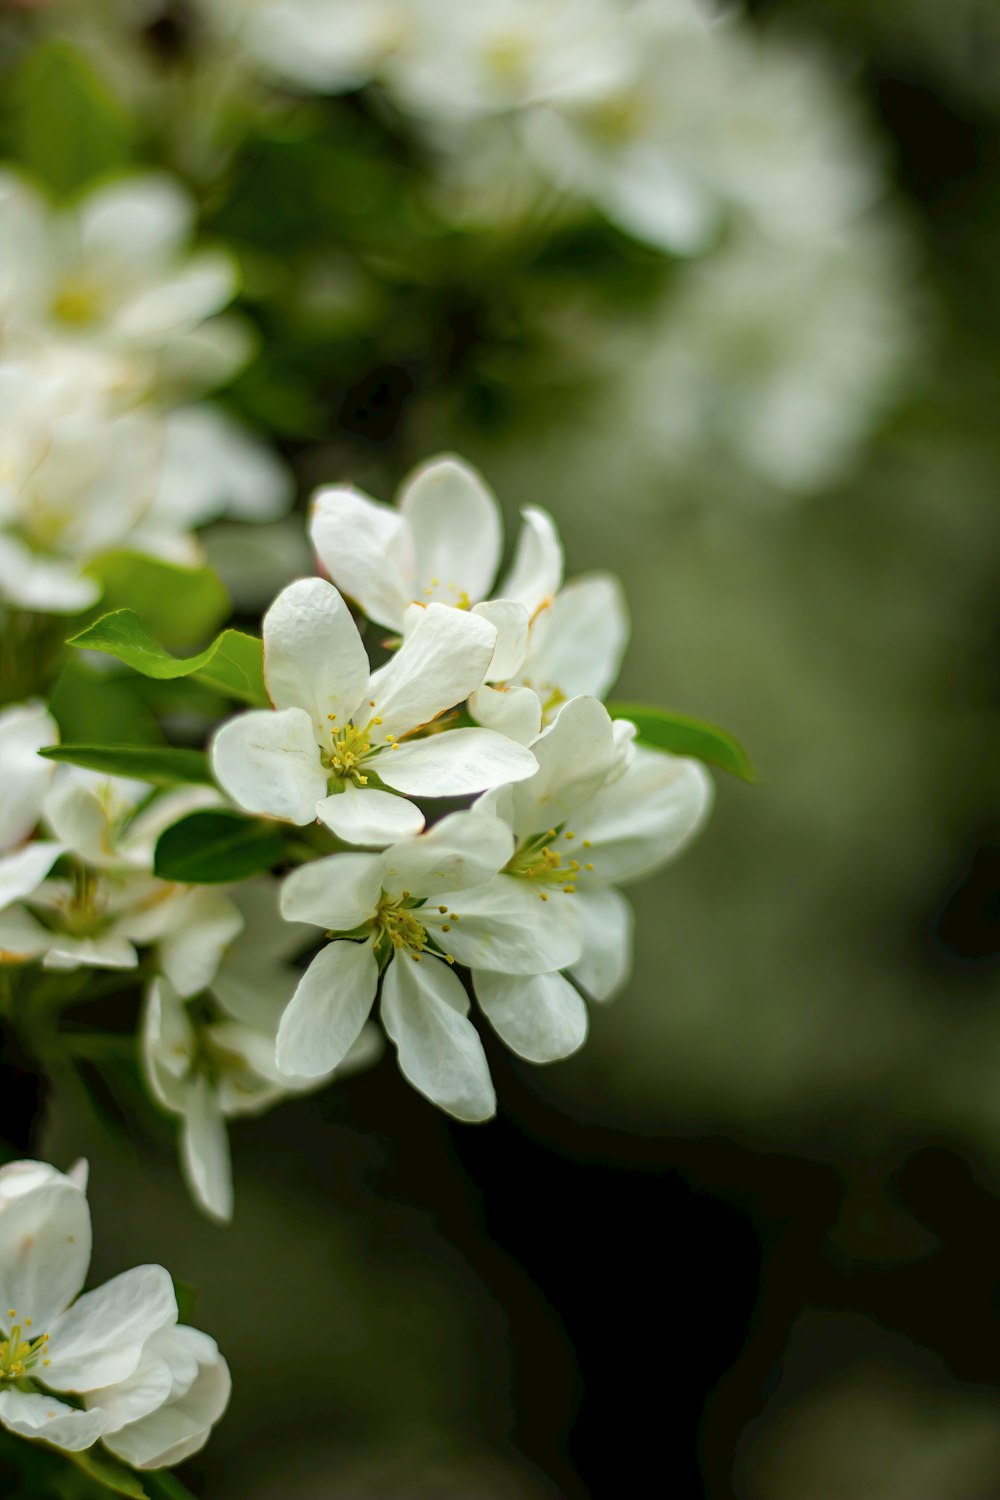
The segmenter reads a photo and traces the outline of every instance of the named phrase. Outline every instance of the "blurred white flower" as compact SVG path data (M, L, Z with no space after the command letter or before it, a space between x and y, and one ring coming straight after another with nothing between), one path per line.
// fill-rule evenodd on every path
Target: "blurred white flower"
M410 0L269 0L206 0L206 10L223 45L243 50L267 77L312 91L334 93L356 88L368 81L402 35L408 23Z
M196 1202L212 1217L227 1222L233 1214L233 1184L226 1120L241 1115L261 1113L283 1098L329 1083L332 1072L302 1079L278 1071L274 1058L278 1024L300 976L288 959L302 946L301 933L280 917L276 881L261 880L236 888L231 894L244 922L222 955L219 966L197 995L182 996L166 977L153 981L146 999L141 1034L144 1069L153 1097L182 1122L179 1146L183 1172ZM380 1035L374 1026L363 1030L336 1071L339 1077L375 1061L381 1050Z
M469 1000L452 967L455 961L494 965L510 974L525 974L574 961L580 947L569 913L556 907L542 916L533 895L514 881L498 886L494 879L513 853L511 829L496 817L477 812L453 813L423 835L403 841L380 854L340 854L304 866L285 879L280 906L285 919L323 926L332 938L305 972L279 1026L276 1058L280 1070L312 1077L338 1065L360 1033L374 1000L382 968L381 1020L397 1049L399 1066L412 1085L442 1108L466 1121L483 1120L495 1111L495 1098L481 1042L468 1018Z
M54 211L38 191L9 171L0 177L0 338L5 346L43 336L50 339L97 344L115 352L157 354L200 328L231 301L237 286L236 264L222 249L191 251L196 206L181 186L167 175L151 173L122 178L94 188L71 209Z
M57 841L41 840L25 843L39 822L43 803L56 769L53 762L45 760L37 753L41 748L58 743L59 729L43 703L35 702L9 706L0 711L0 911L30 894L46 876L63 849Z
M283 590L264 618L264 672L275 709L246 712L224 724L212 742L212 763L218 781L240 807L302 825L319 819L349 843L385 844L421 830L424 816L406 796L458 796L533 774L535 763L530 752L494 731L466 727L408 739L481 685L496 643L496 628L482 617L434 604L423 610L401 647L387 664L372 674L360 636L340 593L323 579L304 579Z
M91 1220L85 1193L85 1168L64 1176L41 1162L15 1162L0 1168L0 1422L11 1432L75 1452L102 1440L111 1451L142 1468L174 1464L201 1447L227 1404L230 1386L229 1371L213 1340L196 1330L177 1326L178 1309L171 1279L162 1267L148 1264L123 1273L96 1290L81 1295L91 1256ZM53 1392L76 1399L60 1400Z

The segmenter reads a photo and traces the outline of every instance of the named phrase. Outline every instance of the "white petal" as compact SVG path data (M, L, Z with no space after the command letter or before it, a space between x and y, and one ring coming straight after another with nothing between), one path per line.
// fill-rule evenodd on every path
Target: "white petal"
M497 641L487 674L488 679L492 682L503 681L513 676L522 666L528 649L529 615L524 606L516 601L501 599L487 601L476 605L472 612L489 621L497 629Z
M46 1184L3 1204L0 1214L0 1325L9 1331L8 1309L14 1308L20 1321L30 1316L39 1335L49 1330L53 1321L79 1292L86 1277L91 1251L91 1226L89 1208L83 1192L66 1180Z
M124 862L117 848L119 824L130 816L136 804L150 790L145 784L129 780L95 775L73 768L58 779L44 801L45 821L56 837L88 863L99 868L107 868Z
M143 1008L140 1031L141 1056L145 1077L154 1098L165 1108L174 1113L182 1113L186 1106L195 1047L195 1039L187 1008L167 980L154 980L149 987Z
M428 897L439 891L463 889L483 883L503 868L513 854L513 837L509 826L497 818L474 812L458 812L446 817L422 836L398 844L388 850L382 858L384 872L382 883L386 891L397 895L405 889L417 897Z
M281 912L286 921L309 923L337 932L350 932L373 918L383 885L384 860L382 855L346 853L334 855L307 863L291 873L283 882L280 900Z
M0 1209L8 1200L20 1197L41 1187L69 1183L76 1186L82 1191L86 1192L86 1162L81 1158L68 1173L62 1173L48 1163L29 1159L6 1163L0 1169ZM1 1327L6 1320L0 1320Z
M137 950L132 943L112 932L93 938L76 938L63 934L51 934L52 940L44 954L43 968L71 972L80 967L91 967L113 969L128 969L136 967L139 961Z
M46 953L56 936L41 924L23 908L14 906L0 913L0 963L11 962L20 962Z
M221 1222L230 1222L233 1210L233 1183L228 1136L217 1094L207 1078L200 1074L192 1080L187 1096L180 1142L181 1163L185 1178L195 1199L211 1217Z
M0 598L28 610L59 614L76 614L96 603L101 596L102 588L98 582L82 574L78 566L35 554L11 536L0 536Z
M106 1426L106 1417L102 1411L86 1412L68 1405L51 1396L7 1388L0 1392L0 1424L23 1437L42 1440L64 1450L74 1452L89 1448L99 1439Z
M173 274L129 299L121 308L112 325L115 332L153 349L171 334L188 330L221 310L232 298L239 282L235 260L226 251L212 250L193 257Z
M295 581L283 590L265 615L263 626L265 679L276 709L303 708L312 718L318 744L329 745L331 737L330 713L342 724L350 719L366 694L369 676L368 658L347 605L335 587L319 577Z
M155 1469L179 1463L200 1449L228 1404L231 1388L231 1379L228 1367L221 1355L217 1354L211 1361L200 1361L197 1378L185 1392L144 1417L107 1436L105 1445L117 1456L140 1470Z
M522 509L522 525L512 568L498 590L500 598L520 602L531 617L558 593L563 574L563 550L555 524L546 511L535 507L526 507Z
M382 847L419 833L424 826L424 816L416 806L404 798L374 787L360 788L349 782L344 785L342 791L325 798L316 805L317 817L341 839L347 843Z
M421 919L443 949L471 969L484 968L514 974L534 974L565 968L576 961L582 949L571 897L556 889L548 890L546 900L541 901L538 889L522 878L502 874L471 890L440 894L440 904L448 906L448 913L439 915L436 905L421 909ZM444 923L452 930L438 934Z
M272 521L287 513L293 497L292 477L269 448L221 408L204 403L171 411L166 419L165 445L158 492L151 514L174 527L193 528L222 515L254 521Z
M161 1266L145 1265L125 1271L102 1286L81 1296L73 1306L50 1325L49 1364L45 1372L46 1384L63 1391L90 1391L130 1376L137 1367L145 1341L154 1331L177 1320L176 1298L170 1276Z
M42 801L54 775L55 765L36 754L39 749L56 744L60 738L58 726L43 704L35 702L7 707L0 713L0 849L7 849L19 843L29 835L39 820Z
M611 719L602 705L593 697L579 697L563 705L555 720L531 746L540 767L535 777L516 786L514 794L514 828L519 835L540 832L573 819L578 808L589 801L604 784L614 765L615 745Z
M469 1001L459 980L445 963L426 954L418 961L401 952L392 959L383 982L381 1017L385 1030L396 1046L400 1071L419 1092L455 1117L470 1122L486 1120L495 1113L496 1101L487 1062L477 1031L467 1017Z
M60 843L48 841L35 841L17 852L0 857L0 910L32 894L47 875L55 861L64 851L64 846Z
M185 894L172 911L169 929L158 939L159 966L182 997L194 996L207 988L214 977L226 951L243 929L243 915L229 898L217 890L195 888Z
M473 973L473 986L481 1008L501 1038L515 1053L531 1062L546 1063L569 1056L583 1044L589 1027L586 1006L576 988L558 972L531 976L513 976L480 970Z
M302 1078L316 1078L339 1065L359 1035L371 1009L378 982L378 968L371 942L334 941L328 944L312 962L303 976L281 1020L277 1036L276 1059L280 1071Z
M399 497L399 512L409 526L415 547L418 596L457 606L464 594L465 605L482 599L492 587L502 552L502 533L499 508L496 500L479 473L460 460L444 455L421 466L408 479Z
M572 975L595 1001L611 1000L626 984L631 969L634 921L634 914L627 899L612 888L592 888L578 887L574 899L578 915L583 948L580 959L570 969Z
M429 605L392 659L372 676L369 696L378 705L371 710L383 719L378 736L384 740L387 733L402 735L433 720L439 714L465 699L483 683L496 643L496 629L478 615L436 604Z
M221 786L241 808L303 825L315 820L317 803L326 796L328 777L322 765L311 718L303 709L292 708L279 712L260 710L242 714L224 724L217 732L211 746L212 769Z
M81 249L87 257L106 266L117 266L120 273L148 276L151 268L159 268L169 263L183 248L193 231L195 210L193 201L172 178L164 174L149 173L135 176L97 188L83 199L78 212Z
M150 1347L158 1342L160 1335L156 1334L148 1340L139 1365L134 1373L123 1381L89 1394L87 1400L88 1410L101 1412L105 1417L105 1432L111 1433L146 1416L169 1400L173 1389L173 1375L167 1360L150 1353Z
M591 857L599 880L610 883L638 879L673 859L699 832L711 809L714 785L701 763L639 746L627 771L599 793L580 815L575 833L593 845Z
M504 734L522 744L529 745L538 737L542 727L542 705L534 689L516 685L497 689L487 684L471 695L468 702L469 712L476 721L485 727Z
M414 796L464 796L532 777L538 768L532 750L495 731L481 728L465 728L445 731L401 744L399 750L384 752L378 758L377 767L383 781L398 790Z
M404 610L415 594L414 558L412 538L404 521L392 507L386 506L347 486L319 490L313 498L309 534L323 567L341 592L358 603L368 618L391 629L402 630Z
M585 693L602 699L618 676L629 633L629 620L621 583L610 574L585 576L571 581L538 617L532 629L530 645L523 669L523 677L537 686L545 697L547 690L556 689L568 699Z

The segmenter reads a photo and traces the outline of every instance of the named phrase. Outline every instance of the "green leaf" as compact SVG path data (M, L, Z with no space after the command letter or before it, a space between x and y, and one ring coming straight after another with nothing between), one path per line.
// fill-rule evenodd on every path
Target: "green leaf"
M164 1469L144 1474L144 1481L147 1494L151 1500L194 1500L192 1493L169 1470Z
M225 630L200 654L181 660L164 650L146 629L137 613L130 609L120 609L104 616L69 640L69 645L110 654L145 676L162 680L193 676L229 696L256 706L270 706L264 682L262 644L259 639L234 629Z
M83 187L95 177L127 164L130 156L130 127L128 117L117 100L81 55L64 42L53 39L32 51L11 88L16 112L15 141L21 162L56 194L69 195Z
M159 878L186 883L217 883L239 881L269 870L284 857L285 849L282 834L271 824L222 810L195 812L167 829L161 836L156 847L154 870Z
M183 783L214 784L207 758L203 751L165 746L95 745L67 744L43 748L38 753L50 760L77 765L106 774L131 777L160 785Z
M755 773L748 756L736 739L724 729L709 722L645 705L614 703L607 705L611 717L629 719L637 725L639 742L682 756L692 757L725 770L748 782L755 781Z
M212 634L231 611L231 604L225 589L214 570L208 567L185 568L148 556L122 551L106 553L88 565L86 572L104 584L104 607L109 610L128 609L134 611L147 631L155 638L180 649L198 644Z
M67 1452L65 1456L106 1491L117 1495L130 1497L134 1500L148 1500L147 1491L135 1473L114 1460L100 1447L96 1446L79 1452Z
M175 1277L173 1281L174 1290L178 1308L178 1315L180 1323L190 1323L193 1316L197 1300L197 1288L189 1282L183 1281Z
M163 738L153 714L143 699L141 681L130 671L98 671L85 658L69 653L49 700L49 705L60 727L62 741L98 744L114 738L134 745L162 743Z

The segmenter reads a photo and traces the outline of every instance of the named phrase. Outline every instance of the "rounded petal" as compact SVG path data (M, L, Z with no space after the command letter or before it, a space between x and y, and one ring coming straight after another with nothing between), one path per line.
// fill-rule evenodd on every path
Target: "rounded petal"
M37 1187L3 1203L0 1212L0 1326L9 1331L8 1309L15 1309L18 1321L30 1317L39 1334L50 1330L55 1319L78 1294L86 1277L91 1251L91 1219L86 1197L72 1182L64 1178Z
M365 695L370 676L366 652L349 609L337 589L322 578L300 579L283 589L264 617L263 627L265 680L276 709L303 708L313 721L318 744L330 745L332 713L341 724L350 719Z
M382 781L400 791L415 796L462 796L479 792L534 776L537 766L532 750L495 731L482 728L466 728L447 731L402 744L397 751L383 752L376 761Z
M54 775L55 765L37 755L40 749L57 743L60 737L57 724L41 702L9 706L0 713L0 849L9 849L27 837L38 822L42 801Z
M307 863L291 873L283 882L280 900L281 912L286 921L310 923L336 932L350 932L374 917L383 882L384 860L381 855L348 853L334 855Z
M502 527L498 503L479 473L467 464L451 456L441 456L419 467L406 481L399 498L399 512L409 526L415 547L417 598L465 607L485 597L493 584L502 551Z
M654 871L681 852L701 829L712 807L713 783L705 768L698 762L639 746L627 771L597 794L580 815L574 832L593 846L591 856L599 880L612 883L637 879Z
M195 1038L187 1009L170 983L165 980L154 980L148 990L142 1014L140 1034L141 1055L145 1077L154 1098L166 1109L174 1113L182 1113L186 1107L195 1047Z
M384 740L387 734L402 735L431 722L438 715L462 701L483 684L496 643L496 628L480 616L434 603L429 605L392 659L371 677L370 698L373 702L372 713L382 719L378 737Z
M438 913L437 905L421 909L421 920L442 948L471 969L483 968L514 974L537 974L568 967L580 957L581 943L571 897L556 888L547 892L545 901L531 882L503 873L482 885L463 892L441 893L440 904L449 907L445 914ZM450 929L446 934L439 931L446 923Z
M84 1411L66 1404L51 1396L8 1388L0 1391L0 1423L10 1431L26 1438L40 1440L67 1451L76 1452L91 1447L101 1436L108 1421L102 1411Z
M630 974L632 957L634 916L631 906L623 895L611 888L589 889L585 886L578 888L574 897L583 947L580 959L570 969L572 976L595 1001L609 1001L622 989Z
M572 1055L586 1040L588 1025L587 1006L576 989L560 972L529 976L515 976L480 970L473 973L474 990L481 1008L500 1037L516 1054L534 1063L546 1063Z
M101 595L103 586L94 579L83 575L77 566L33 553L14 537L0 535L0 598L28 610L54 614L76 614L96 603Z
M397 511L350 487L321 488L312 499L310 536L321 564L340 591L358 604L370 619L391 629L402 630L404 611L415 595L415 559L410 531Z
M555 524L547 512L538 507L526 507L521 510L522 525L511 570L503 581L498 592L502 599L516 601L523 605L530 617L555 597L561 585L563 573L563 550Z
M49 841L36 841L14 853L0 857L0 910L31 895L49 872L56 859L64 852L64 846L60 843Z
M278 712L263 710L246 712L225 723L215 734L211 748L212 769L218 781L233 800L247 811L264 814L302 825L315 820L317 803L326 796L328 779L321 762L310 715L298 707Z
M168 929L160 936L158 944L159 966L181 997L192 997L208 987L229 947L237 938L244 925L243 915L230 899L220 891L197 886L185 894L172 910Z
M381 861L383 868L382 884L387 892L397 895L405 890L416 896L431 896L436 892L463 889L483 883L504 867L513 854L513 836L509 827L498 818L475 812L457 812L446 817L422 836L402 842L387 850Z
M199 1074L192 1081L187 1093L180 1143L180 1156L183 1173L194 1199L212 1218L224 1223L231 1221L233 1210L233 1180L228 1135L217 1093L205 1075Z
M193 201L172 178L164 174L149 173L129 177L100 187L87 195L79 206L78 217L81 248L86 256L145 278L154 270L167 264L182 250L193 231L195 208Z
M234 297L238 284L238 270L234 258L226 250L210 250L193 257L173 274L138 292L124 303L112 325L116 332L145 346L155 346L175 332L184 332L220 311Z
M592 798L605 783L615 764L615 744L612 722L605 708L594 697L582 696L563 705L555 720L531 746L539 766L537 774L514 789L514 828L519 835L539 832L563 823Z
M586 694L602 699L618 677L630 630L623 589L617 578L609 574L596 574L572 580L535 621L522 675L536 686L545 698L556 689L567 699Z
M419 834L424 826L424 816L416 806L401 796L372 787L362 788L347 782L341 791L326 798L316 805L317 816L344 842L382 848L398 840Z
M470 696L468 704L470 714L482 726L500 732L521 744L530 745L537 739L542 727L542 706L537 694L532 688L516 685L499 688L485 685Z
M199 526L221 515L252 521L273 521L288 512L295 491L291 475L268 446L221 408L205 402L172 411L167 416L163 459L158 490L152 514L177 529Z
M529 627L529 615L524 606L516 601L500 599L487 601L476 605L472 612L494 625L497 631L497 641L487 674L488 679L492 682L500 682L514 676L522 666L528 649Z
M320 952L303 975L279 1025L276 1049L277 1066L283 1073L302 1078L316 1078L330 1071L342 1062L359 1035L372 1007L378 981L378 967L371 942L359 942L333 941Z
M118 1457L140 1470L156 1469L180 1463L203 1446L212 1428L226 1410L231 1390L231 1378L227 1363L217 1350L211 1358L199 1357L197 1376L183 1392L145 1416L107 1435L105 1445Z
M383 983L381 1018L386 1031L396 1047L401 1072L420 1093L457 1118L471 1122L486 1120L495 1113L496 1101L488 1065L478 1033L467 1017L469 1003L461 982L445 963L426 954L416 961L408 954L397 954L390 964Z
M154 1331L177 1321L177 1305L171 1278L163 1267L145 1264L122 1273L95 1290L86 1293L50 1325L49 1362L45 1372L45 1383L61 1391L90 1391L128 1377L137 1368L145 1341Z

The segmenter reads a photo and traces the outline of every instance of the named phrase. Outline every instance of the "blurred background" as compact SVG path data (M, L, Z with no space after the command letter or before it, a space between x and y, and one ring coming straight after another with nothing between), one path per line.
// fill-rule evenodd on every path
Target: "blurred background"
M3 153L60 196L104 172L154 163L178 174L198 201L202 235L237 256L243 286L237 305L257 351L215 398L271 445L295 474L299 514L261 534L224 520L203 538L246 620L288 577L309 569L300 516L315 483L350 479L386 500L413 462L451 448L479 465L503 503L511 537L521 504L549 507L566 539L569 573L610 567L630 593L634 638L616 694L723 722L748 746L760 776L753 788L723 778L708 831L679 864L639 887L636 974L614 1006L594 1009L588 1045L568 1062L532 1069L485 1038L501 1102L497 1121L477 1128L453 1124L409 1090L389 1056L369 1073L234 1127L237 1220L223 1231L200 1219L176 1176L171 1130L143 1107L128 1077L90 1079L89 1099L54 1091L35 1148L58 1162L90 1156L98 1278L150 1258L198 1288L197 1322L219 1338L236 1378L231 1413L184 1479L216 1500L577 1500L633 1492L744 1500L989 1500L1000 1495L1000 816L997 681L1000 455L1000 12L991 0L760 0L734 21L738 44L723 211L699 240L648 232L605 196L562 191L473 110L428 123L411 91L355 73L334 89L246 54L193 2L8 4L0 6ZM798 206L821 196L816 164L784 162L778 147L808 136L842 179L867 183L838 222L785 231L749 201L763 183ZM665 63L652 95L677 84Z

